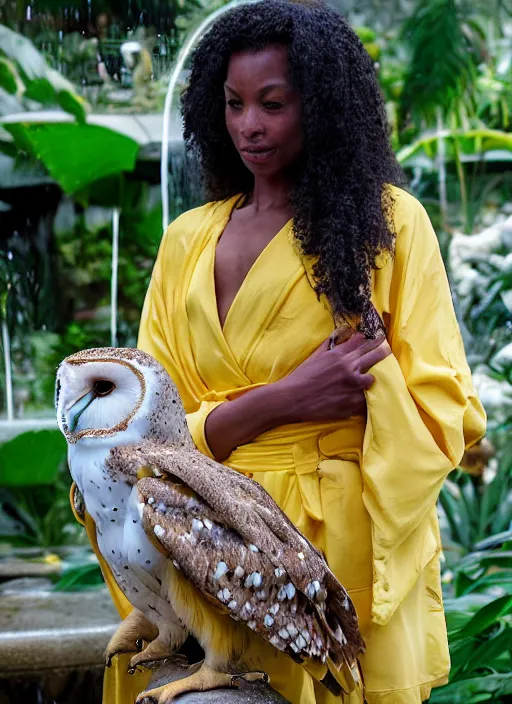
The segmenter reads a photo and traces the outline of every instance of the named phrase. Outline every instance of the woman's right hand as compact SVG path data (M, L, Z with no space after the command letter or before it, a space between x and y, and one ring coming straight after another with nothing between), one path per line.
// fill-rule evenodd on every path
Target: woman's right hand
M320 421L340 420L365 413L366 405L364 391L370 388L375 380L369 370L392 353L385 336L374 339L367 339L360 333L354 333L349 338L330 349L329 342L333 336L327 340L308 358L286 377L274 384L274 391L289 398L289 422Z
M285 424L313 421L333 421L364 414L366 405L364 391L374 383L374 378L368 371L392 352L384 337L369 341L360 333L351 333L351 337L331 348L332 336L319 347L314 353L287 376L276 382L252 389L233 400L219 405L210 412L205 423L205 437L212 454L217 461L223 462L236 447L248 443L262 433Z

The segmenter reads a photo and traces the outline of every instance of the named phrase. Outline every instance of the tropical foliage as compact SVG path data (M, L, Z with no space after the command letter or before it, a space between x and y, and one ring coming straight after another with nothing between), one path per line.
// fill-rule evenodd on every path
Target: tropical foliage
M59 108L66 113L59 123L4 122L0 129L0 151L9 156L11 173L34 189L27 222L15 218L19 200L0 202L0 216L6 219L0 235L0 314L11 333L16 415L51 412L54 370L63 357L81 348L110 344L109 320L113 208L120 209L119 314L118 344L135 345L138 317L161 235L161 215L158 163L147 158L140 143L126 134L94 123L79 92L67 79L83 83L97 81L96 42L84 42L80 33L88 24L80 9L75 33L59 39L55 30L43 22L32 36L41 53L23 36L0 26L0 114ZM391 125L393 144L415 192L429 208L454 285L455 300L469 361L476 374L512 400L512 240L505 227L493 250L475 248L464 260L465 270L453 252L459 229L470 235L504 220L512 211L512 47L511 0L346 0L337 3L346 10L377 67ZM504 704L512 696L512 457L510 404L499 408L489 402L489 447L476 472L454 471L441 492L439 508L444 544L443 582L453 668L448 685L433 692L431 704L471 704L488 700ZM40 549L39 559L58 560L60 567L52 578L56 588L89 588L101 583L98 568L83 549L85 539L68 506L69 479L59 434L48 432L22 435L0 447L0 541L14 551ZM188 0L166 4L166 19L158 1L150 7L160 39L151 50L155 73L165 73L186 32L224 0ZM182 153L171 159L173 216L196 204L200 190ZM120 28L134 22L113 2L109 38L102 38L104 52L118 53L123 37ZM18 3L16 17L3 17L13 29L24 30L23 3ZM58 18L69 3L46 0L44 5ZM107 95L103 109L113 113L119 105Z
M87 105L84 100L78 95L74 86L57 71L51 68L29 40L5 26L0 25L0 116L27 110L36 110L45 107L58 107L69 113L80 123L84 123ZM0 126L0 150L15 158L20 148L24 152L27 145L15 144L4 128Z
M380 59L382 86L388 101L388 109L393 129L393 138L400 160L413 174L418 193L437 200L440 225L448 231L461 223L467 233L481 225L480 219L485 204L493 194L501 189L510 190L511 177L506 165L510 160L511 147L509 130L512 101L512 48L508 39L499 36L501 29L493 21L507 9L495 6L493 14L481 4L462 0L418 0L394 40L384 42Z

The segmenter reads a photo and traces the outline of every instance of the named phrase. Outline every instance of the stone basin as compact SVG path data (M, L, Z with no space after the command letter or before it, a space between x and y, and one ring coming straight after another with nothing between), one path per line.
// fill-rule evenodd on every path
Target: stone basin
M120 620L106 588L77 592L59 592L46 590L40 586L45 580L24 579L12 581L12 590L3 585L3 592L0 596L0 703L14 704L34 702L52 702L56 704L99 704L101 700L101 684L103 672L103 653ZM219 690L181 695L178 701L188 704L286 704L284 699L267 685L243 683L239 690ZM170 660L164 662L156 671L150 683L152 687L183 678L188 673L183 668L183 663Z
M101 665L103 660L103 652L119 621L119 617L106 588L80 592L23 591L19 593L0 596L0 678L38 673L49 669L84 668Z

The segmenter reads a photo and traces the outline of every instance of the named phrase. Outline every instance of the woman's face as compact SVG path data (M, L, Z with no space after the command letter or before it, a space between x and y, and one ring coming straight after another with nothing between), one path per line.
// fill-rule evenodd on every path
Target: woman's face
M231 56L224 88L226 101L225 113L227 130L246 167L256 176L269 178L285 174L286 170L297 161L303 146L303 131L301 119L301 97L290 83L287 47L273 45L256 52L238 52Z

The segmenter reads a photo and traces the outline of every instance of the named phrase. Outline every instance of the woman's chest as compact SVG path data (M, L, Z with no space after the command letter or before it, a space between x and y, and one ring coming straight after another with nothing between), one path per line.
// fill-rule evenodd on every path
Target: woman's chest
M319 301L309 281L301 260L286 239L272 240L257 257L238 287L222 325L220 318L215 282L215 248L205 248L196 263L186 295L186 307L192 345L198 371L208 385L216 388L223 381L229 386L232 381L230 370L241 374L252 383L268 383L283 377L299 364L331 334L333 327L332 317L323 303Z
M259 261L267 247L277 256L285 235L291 235L291 224L288 213L282 212L265 212L249 218L235 212L219 238L213 237L211 245L214 250L214 280L217 306L220 323L223 328L229 310L245 280L253 268L258 268ZM270 265L268 261L266 267Z

